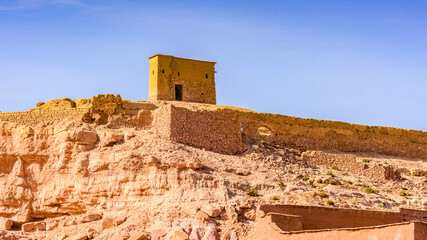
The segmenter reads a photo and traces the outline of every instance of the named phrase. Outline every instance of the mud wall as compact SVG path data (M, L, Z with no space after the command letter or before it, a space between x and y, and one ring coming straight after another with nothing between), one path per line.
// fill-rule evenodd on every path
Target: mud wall
M167 105L156 110L155 117L155 130L160 136L165 137L173 141L200 148L226 154L238 154L243 151L243 147L241 134L236 112L225 109L221 109L212 111L200 110L192 110L171 105Z
M372 152L396 156L427 159L427 132L415 130L402 129L387 127L380 127L352 124L342 122L299 118L275 114L261 113L251 111L239 110L239 121L243 128L243 134L251 139L258 141L263 141L269 144L276 145L314 150L329 150L345 152Z
M399 180L400 176L399 172L391 166L386 166L379 164L373 164L375 163L368 164L363 162L354 155L348 154L330 154L319 151L307 151L302 154L302 159L306 162L313 166L317 166L321 165L330 167L335 165L339 169L343 171L350 172L367 177L367 178L377 180L375 181L395 180Z
M30 126L34 126L40 124L49 124L59 122L65 119L71 118L76 119L81 119L88 109L79 109L75 108L73 109L69 109L47 110L31 110L27 112L10 112L0 113L0 121L6 121L13 122L18 124Z
M162 138L169 140L171 140L171 110L172 106L170 105L166 105L155 110L153 116L154 114L154 125L153 123L154 128L153 129L156 134Z
M426 222L427 224L427 211L418 210L410 209L405 209L401 208L400 211L402 219L402 221L419 221Z
M262 234L258 234L257 239L262 240L301 240L324 239L342 239L363 240L367 239L386 240L424 240L427 233L427 224L416 222L409 223L362 228L350 229L345 229L318 231L309 231L288 233L279 231L273 228L266 229Z
M306 206L284 205L262 205L259 210L265 213L277 213L301 216L302 228L304 230L323 229L362 227L398 223L401 222L401 214L398 212L374 211L347 209L330 208L324 207Z
M192 111L185 108L180 108L172 106L171 111L171 139L174 141L221 153L230 154L237 154L243 151L242 139L236 112L224 109L223 110L209 111L198 110Z

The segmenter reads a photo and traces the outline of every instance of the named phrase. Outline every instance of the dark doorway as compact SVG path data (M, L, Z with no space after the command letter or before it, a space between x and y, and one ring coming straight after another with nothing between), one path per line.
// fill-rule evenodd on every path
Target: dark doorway
M175 100L180 101L182 101L182 85L175 85Z

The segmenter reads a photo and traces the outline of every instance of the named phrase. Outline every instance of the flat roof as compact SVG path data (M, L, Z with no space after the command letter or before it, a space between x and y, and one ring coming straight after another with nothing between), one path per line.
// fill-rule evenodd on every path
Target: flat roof
M193 59L185 58L177 57L170 55L158 54L156 54L152 56L147 59L150 59L157 56L161 56L172 57L174 58L187 60L196 61L209 63L213 63L215 64L217 63L212 61L208 61Z

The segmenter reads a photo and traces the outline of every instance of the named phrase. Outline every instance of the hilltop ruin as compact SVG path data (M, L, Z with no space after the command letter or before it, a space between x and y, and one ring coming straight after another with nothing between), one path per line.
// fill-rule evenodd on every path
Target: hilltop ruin
M386 127L378 127L257 112L241 108L216 105L214 63L162 55L150 57L150 101L128 101L117 95L107 94L85 99L58 99L39 104L27 112L0 113L0 182L4 187L0 189L0 239L57 239L58 234L68 239L79 235L82 239L133 239L148 239L222 239L226 240L247 239L363 239L367 236L375 236L379 239L426 239L427 205L427 132Z

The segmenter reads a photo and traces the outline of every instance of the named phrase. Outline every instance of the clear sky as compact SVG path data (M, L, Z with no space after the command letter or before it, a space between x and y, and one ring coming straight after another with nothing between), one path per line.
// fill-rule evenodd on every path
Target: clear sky
M148 100L148 57L157 53L219 62L216 66L217 104L243 107L262 112L269 112L301 117L343 121L355 123L427 130L427 1L331 1L327 0L261 1L248 0L236 1L180 1L34 0L0 1L0 111L24 111L34 107L37 102L66 97L74 99L90 97L100 93L117 93L127 100Z

